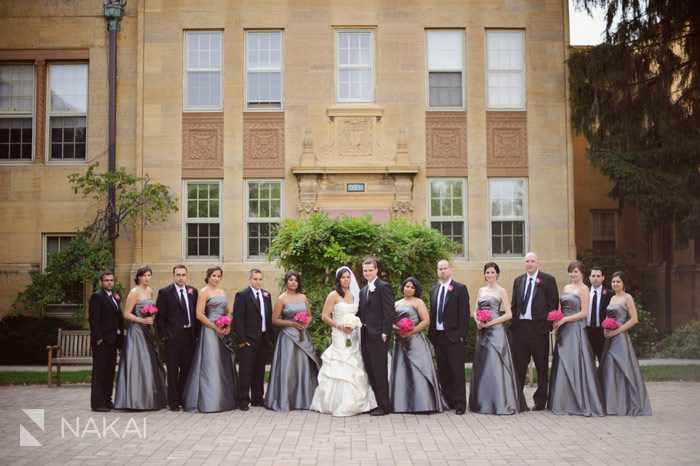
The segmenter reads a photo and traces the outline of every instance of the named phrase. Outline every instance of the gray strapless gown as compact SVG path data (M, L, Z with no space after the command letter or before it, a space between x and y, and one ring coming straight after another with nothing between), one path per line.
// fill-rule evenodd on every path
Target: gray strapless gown
M494 326L478 330L475 348L475 352L469 388L469 410L476 413L487 414L507 415L519 413L525 410L519 404L518 390L510 348L505 331L501 323ZM479 309L485 309L490 310L492 320L500 317L500 300L492 296L485 296L478 299Z
M229 335L224 339L220 338L217 332L202 324L201 335L195 350L192 366L187 379L183 394L185 410L191 412L217 412L233 410L237 407L237 396L238 390L237 375L235 371L235 358L232 344ZM216 296L208 300L206 306L206 315L211 322L215 322L218 318L226 314L227 298Z
M652 415L650 403L636 354L627 331L622 333L606 340L599 369L599 375L605 403L606 415L626 415L631 416ZM612 304L607 307L607 317L615 318L621 327L627 319L627 311L622 305Z
M404 339L396 335L394 342L390 380L392 412L401 413L423 413L442 412L447 409L447 405L442 395L428 342L421 332ZM402 318L410 318L416 327L420 321L417 310L411 306L399 306L395 311L394 325Z
M158 410L167 406L167 392L165 384L165 374L156 348L152 326L131 322L127 332L120 358L114 405L114 409L145 410ZM140 311L145 305L156 305L152 299L139 300L134 308L133 314L141 316Z
M318 376L320 361L315 352L311 340L311 335L307 329L303 330L304 340L300 341L300 330L293 327L282 327L279 333L273 357L270 373L269 382L265 395L265 407L275 411L308 410L318 383ZM306 311L306 304L302 302L286 304L282 309L281 318L287 321L292 321L297 313Z
M564 324L558 331L559 335L553 357L548 406L554 414L563 415L601 416L605 414L600 386L596 370L595 359L586 330L586 319ZM573 293L563 293L560 300L562 311L566 317L580 312L581 304L579 296Z

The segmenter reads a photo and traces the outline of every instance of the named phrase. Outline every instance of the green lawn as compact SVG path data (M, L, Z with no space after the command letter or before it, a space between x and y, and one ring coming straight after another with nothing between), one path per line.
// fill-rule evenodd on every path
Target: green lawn
M641 366L643 376L646 381L700 381L700 365L677 365L673 366ZM46 372L33 372L11 371L9 372L0 372L0 386L15 385L26 385L47 384L47 376ZM62 372L62 384L89 383L91 379L91 370L81 370L79 371L66 371ZM469 381L471 373L471 369L465 369L467 381ZM266 381L270 374L266 372Z

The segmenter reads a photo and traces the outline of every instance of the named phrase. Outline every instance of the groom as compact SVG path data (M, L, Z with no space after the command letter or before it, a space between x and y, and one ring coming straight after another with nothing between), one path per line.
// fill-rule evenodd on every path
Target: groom
M391 286L377 277L378 269L376 260L372 258L366 258L362 265L364 277L367 281L367 285L361 289L360 295L358 315L363 324L361 332L361 352L366 371L377 401L378 407L371 412L371 416L384 416L390 413L388 374L388 338L391 333L394 310L394 296Z

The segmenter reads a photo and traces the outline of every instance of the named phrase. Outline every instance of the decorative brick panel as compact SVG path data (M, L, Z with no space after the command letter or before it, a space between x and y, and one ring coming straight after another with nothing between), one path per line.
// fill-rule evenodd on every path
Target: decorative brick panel
M251 178L283 177L285 173L285 117L283 112L249 112L243 114L243 177Z
M527 176L528 172L527 137L527 112L487 112L486 117L487 152L487 176Z
M426 176L466 176L468 164L467 151L467 117L466 112L426 112Z
M223 113L183 113L182 124L182 178L223 178Z

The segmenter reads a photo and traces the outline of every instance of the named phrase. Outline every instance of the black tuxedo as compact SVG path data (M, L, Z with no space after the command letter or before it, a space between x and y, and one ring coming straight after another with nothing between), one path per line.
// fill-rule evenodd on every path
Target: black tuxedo
M358 316L363 324L361 332L361 349L363 360L368 377L376 398L379 409L388 414L391 410L389 399L388 368L388 349L394 317L394 295L391 286L387 283L378 278L374 282L375 290L370 293L367 285L360 290L360 294ZM382 334L386 335L386 342L382 340Z
M104 289L98 289L92 295L89 302L89 319L93 357L91 389L91 409L106 408L111 405L111 401L116 363L117 349L121 346L124 331L123 322L123 317L120 307L120 301L115 295L113 300Z
M605 344L604 329L600 325L606 317L606 310L614 293L613 291L602 286L597 297L599 305L598 326L594 326L594 322L591 320L591 324L587 328L589 338L591 345L600 366L602 353ZM589 321L592 317L592 309L589 309ZM592 306L592 298L590 304Z
M179 295L177 286L173 283L160 289L157 297L156 306L159 312L154 316L158 333L164 339L165 347L165 360L167 368L168 390L168 404L172 410L185 403L182 398L186 381L192 364L196 339L199 335L201 330L201 324L196 317L196 307L198 292L195 288L185 285L186 293L184 293L187 304L186 307Z
M239 360L239 407L247 407L252 401L253 405L263 405L265 366L268 358L270 337L272 329L272 301L269 293L261 288L264 304L265 332L262 331L263 319L259 301L255 297L253 289L249 286L236 293L233 308L233 326L238 344L247 343L238 350Z
M466 388L464 342L467 336L469 317L469 296L467 288L464 284L452 280L445 294L442 315L443 330L437 330L439 298L442 284L435 285L430 292L430 323L428 336L435 349L438 374L444 396L449 406L457 410L466 410Z
M518 385L521 408L527 407L523 391L527 369L531 356L537 369L538 387L533 397L536 407L541 408L546 405L548 392L549 333L552 325L547 319L548 313L552 310L559 308L559 298L557 285L554 277L539 270L536 279L532 281L531 298L531 311L532 319L522 319L521 312L525 312L527 304L524 299L527 288L528 275L524 274L517 277L514 282L511 303L513 317L511 327L512 336L511 343L514 365Z

